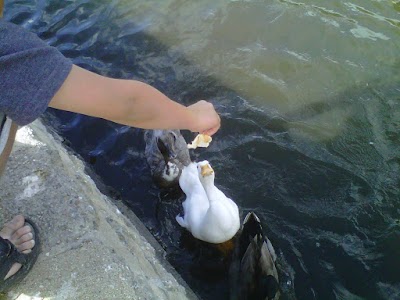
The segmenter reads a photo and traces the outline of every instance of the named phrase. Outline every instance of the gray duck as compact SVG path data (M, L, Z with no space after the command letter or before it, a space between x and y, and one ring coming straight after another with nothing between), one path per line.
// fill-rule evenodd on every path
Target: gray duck
M179 178L183 167L189 165L191 161L186 141L179 130L146 130L144 134L145 148L145 155L154 181L159 188L167 188L178 187Z
M276 300L280 298L279 278L275 264L276 256L274 249L270 241L263 233L262 227L259 219L254 212L249 212L244 219L243 226L237 241L236 245L232 258L230 269L230 299L251 300Z

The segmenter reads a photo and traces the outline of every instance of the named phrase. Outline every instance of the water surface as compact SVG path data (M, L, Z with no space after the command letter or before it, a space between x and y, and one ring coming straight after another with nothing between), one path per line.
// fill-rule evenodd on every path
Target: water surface
M152 84L172 98L186 105L200 99L208 99L214 103L222 118L222 127L209 148L193 152L193 160L208 159L216 171L216 182L224 192L237 202L243 214L254 209L263 222L264 230L277 250L284 298L315 299L400 299L400 191L400 72L400 7L398 2L385 0L365 1L276 1L161 1L43 1L6 1L5 18L32 30L79 65L100 74L114 77L139 79ZM145 160L142 131L86 116L50 111L45 118L65 139L66 143L86 160L102 188L116 199L125 201L140 218L166 250L168 259L199 296L205 299L227 299L228 287L224 271L215 271L218 264L209 266L200 263L207 255L196 251L196 242L181 230L173 218L179 212L182 196L162 193L152 184ZM216 276L205 276L212 268ZM185 132L188 141L194 136Z

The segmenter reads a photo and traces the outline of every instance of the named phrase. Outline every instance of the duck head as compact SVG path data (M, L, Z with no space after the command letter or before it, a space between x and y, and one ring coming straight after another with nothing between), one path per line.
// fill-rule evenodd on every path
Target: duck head
M206 184L213 184L214 182L215 177L215 173L213 169L207 160L203 160L205 161L198 162L197 165L197 169L199 178L203 185Z

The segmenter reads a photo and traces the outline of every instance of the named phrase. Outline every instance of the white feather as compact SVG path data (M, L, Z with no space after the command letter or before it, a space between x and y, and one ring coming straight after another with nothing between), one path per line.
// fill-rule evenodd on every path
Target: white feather
M240 225L239 212L237 205L214 185L214 173L203 177L197 167L209 163L205 161L197 164L193 163L183 169L179 182L182 189L186 195L186 199L183 203L184 213L184 217L177 216L177 221L181 226L186 228L191 232L193 236L201 240L212 243L222 243L231 239L239 229Z

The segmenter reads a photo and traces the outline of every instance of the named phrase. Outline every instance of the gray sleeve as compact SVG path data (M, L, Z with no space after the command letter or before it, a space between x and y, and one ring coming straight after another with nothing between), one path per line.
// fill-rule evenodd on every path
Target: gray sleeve
M34 34L18 26L0 19L0 111L4 113L19 125L25 125L33 121L41 115L46 109L50 101L66 79L72 68L72 62L66 58L55 48L48 45L40 39Z

